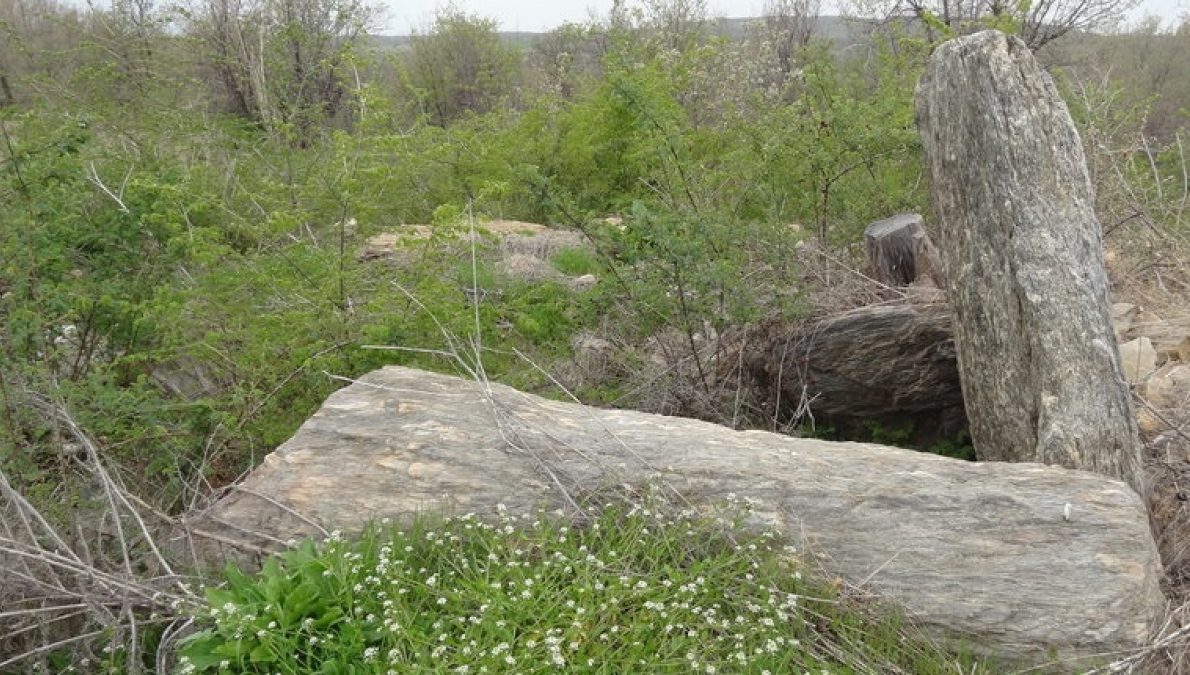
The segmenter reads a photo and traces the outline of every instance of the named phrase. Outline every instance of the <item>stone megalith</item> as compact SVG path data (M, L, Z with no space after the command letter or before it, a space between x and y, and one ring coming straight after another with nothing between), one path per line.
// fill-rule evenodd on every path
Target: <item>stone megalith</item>
M898 601L924 630L1025 666L1069 658L1072 666L1143 646L1166 606L1159 587L1161 567L1143 502L1126 483L1106 476L1031 463L973 463L879 445L829 442L756 431L740 431L700 421L546 400L500 385L392 366L368 374L332 395L299 431L214 505L186 517L186 537L179 538L211 564L240 552L273 550L288 539L337 528L356 531L369 519L402 519L427 510L491 517L502 507L514 515L549 508L572 513L586 500L606 501L609 494L637 495L653 484L678 503L701 509L737 496L755 505L752 523L790 537L806 560L849 582Z
M1052 81L1020 40L995 31L985 31L942 44L932 56L917 91L917 122L922 136L954 317L956 349L973 444L981 460L1038 461L1122 478L1144 495L1137 428L1110 320L1109 291L1102 255L1100 226L1095 213L1093 191L1077 131Z
M957 439L967 427L952 330L952 314L947 304L889 304L862 307L813 322L788 325L776 321L756 333L740 360L774 420L803 420L808 406L815 426L832 429L846 439L870 436L874 425L889 431L911 431L909 441L914 447L925 448Z

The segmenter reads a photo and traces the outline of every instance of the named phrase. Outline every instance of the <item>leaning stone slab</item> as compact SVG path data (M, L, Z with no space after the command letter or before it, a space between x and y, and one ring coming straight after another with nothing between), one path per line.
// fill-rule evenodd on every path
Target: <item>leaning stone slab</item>
M800 419L804 413L803 407L809 402L815 424L834 429L845 437L870 437L873 423L887 430L911 429L911 443L920 448L955 439L968 427L953 338L953 315L947 304L927 304L895 304L868 306L829 316L817 322L775 323L754 337L740 358L758 393L765 397L776 419Z
M738 431L698 421L551 401L505 387L399 367L386 367L335 393L298 433L212 508L189 519L189 527L208 558L236 548L267 547L324 528L356 529L368 520L432 510L491 515L501 503L514 512L569 508L570 496L663 483L697 506L725 500L730 493L756 501L758 524L778 528L833 575L897 600L926 628L944 637L962 636L972 644L1017 662L1040 662L1051 656L1078 658L1136 648L1145 641L1165 603L1159 590L1159 560L1140 498L1123 482L1094 474L1037 464L971 463L877 445L799 439L765 432Z

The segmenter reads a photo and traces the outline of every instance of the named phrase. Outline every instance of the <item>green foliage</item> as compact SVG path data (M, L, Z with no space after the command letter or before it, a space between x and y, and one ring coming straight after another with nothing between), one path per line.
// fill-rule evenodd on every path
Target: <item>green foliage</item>
M552 672L558 669L591 672L736 672L877 671L899 667L914 673L947 673L963 662L963 672L978 672L978 664L905 639L905 627L894 614L860 609L840 600L827 588L810 583L782 552L781 543L770 535L746 535L738 529L748 509L729 502L721 520L697 518L652 499L631 508L608 505L579 527L545 514L519 516L502 511L496 524L484 522L471 514L445 519L423 516L405 528L389 525L368 528L358 541L348 542L336 533L319 545L308 541L269 561L255 578L228 568L223 586L206 590L207 606L198 617L204 629L186 639L178 672L272 673L282 666L312 673L459 672L492 671Z
M111 176L107 168L121 163L122 157L111 158L93 124L68 115L42 114L3 119L8 160L0 190L14 195L0 239L5 277L11 283L0 295L0 349L8 366L3 379L11 386L42 391L53 383L56 391L46 397L83 401L86 407L119 406L123 412L178 407L155 399L142 383L140 355L157 348L159 327L152 313L158 289L171 278L179 259L170 243L183 231L176 225L173 195L178 178L166 171L156 174L127 171L122 179ZM37 446L44 432L13 414L6 434L18 449L27 443ZM64 479L62 475L51 477L30 466L23 474L35 483ZM156 424L139 425L138 420L125 429L136 436L153 435ZM129 397L142 404L124 408ZM96 420L112 420L106 414Z
M564 248L553 255L551 261L556 268L564 274L572 276L579 276L596 273L600 270L599 263L596 257L589 250L574 248Z
M1012 35L1021 35L1023 22L1029 15L1033 0L1017 0L1011 3L1011 11L995 11L990 14L981 17L979 22L983 28L995 30Z
M868 438L864 439L874 443L902 447L907 447L911 441L914 429L914 425L910 423L900 427L890 428L875 422L868 422L865 426L868 433Z
M1117 233L1122 236L1116 245L1127 250L1147 239L1147 226L1136 227L1141 222L1157 225L1160 232L1174 235L1184 241L1190 236L1190 213L1186 210L1190 199L1190 183L1186 179L1189 165L1182 131L1175 132L1171 139L1152 136L1144 131L1153 110L1161 107L1160 96L1139 97L1130 95L1127 84L1105 79L1090 80L1076 69L1058 71L1055 78L1086 147L1088 168L1095 184L1097 214L1107 236ZM1151 250L1137 253L1147 258L1153 254Z
M110 128L67 116L33 115L4 121L9 160L2 187L18 197L0 237L9 286L1 294L5 363L25 365L5 372L10 386L44 391L47 398L63 400L91 430L113 446L110 458L171 508L205 477L231 478L287 436L335 386L322 371L351 376L376 365L375 355L348 348L359 335L351 305L361 296L359 268L341 235L353 202L324 197L355 176L350 167L337 175L309 170L322 165L323 152L256 165L227 184L220 160L238 141L238 129L196 128L215 141L206 143L204 161L180 162L148 154L143 144L133 155L110 151ZM17 448L35 445L48 434L15 413L6 434ZM20 472L32 484L66 479L44 473L54 463L50 454ZM17 452L14 456L37 459L41 454ZM283 145L263 148L288 153Z
M862 424L862 429L845 432L833 425L814 425L804 424L797 429L800 436L833 441L848 441L867 442L921 451L967 461L978 460L968 432L965 428L952 438L940 438L937 434L927 437L935 440L923 440L919 435L920 430L910 421L899 424L885 424L874 421L868 421Z
M405 61L405 88L421 114L433 125L445 127L469 114L481 114L493 111L511 96L518 53L502 43L497 33L495 21L465 14L454 9L440 10L428 34L414 37Z
M799 98L791 105L772 106L747 134L748 155L739 159L769 217L811 225L821 243L837 245L860 238L864 226L888 213L924 210L926 196L917 179L920 174L920 146L914 125L912 91L918 68L912 55L881 53L875 69L845 70L820 55L803 69Z
M975 461L978 459L968 432L965 429L952 439L947 439L939 441L926 450L933 454L969 461Z
M941 42L952 38L956 36L955 27L948 24L935 12L926 10L919 10L920 17L927 27L937 32L939 36L935 42Z
M178 10L180 22L205 74L209 90L224 109L259 125L278 139L304 148L326 129L344 123L351 106L347 83L359 66L361 33L374 14L373 8L358 0L266 0L250 7L226 0L217 0L190 10Z
M1008 0L986 3L942 3L924 2L915 4L911 7L914 17L922 23L927 42L933 47L955 37L989 29L1020 37L1030 49L1036 51L1073 30L1086 29L1100 29L1111 20L1120 18L1128 4L1111 1L1070 3L1036 3L1032 0ZM915 27L911 22L888 22L894 35Z
M562 285L554 282L523 283L511 285L507 302L501 314L509 319L518 334L548 354L553 354L565 348L571 335L582 323L583 301Z
M535 38L526 60L526 78L532 91L536 91L547 97L556 97L561 100L571 101L598 80L603 36L595 26L568 23Z

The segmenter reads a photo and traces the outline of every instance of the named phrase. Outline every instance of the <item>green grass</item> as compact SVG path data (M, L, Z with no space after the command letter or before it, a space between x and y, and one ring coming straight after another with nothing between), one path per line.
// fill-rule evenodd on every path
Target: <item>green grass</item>
M555 253L551 259L554 266L564 274L571 276L580 276L588 274L594 274L600 271L600 264L594 253L587 250L575 248L563 248Z
M746 510L737 503L724 506L729 518L708 519L669 507L604 505L582 527L545 514L515 515L502 510L488 522L471 514L445 519L423 516L407 527L378 523L353 542L335 533L320 544L308 541L270 561L256 578L229 569L225 586L207 589L208 607L198 617L203 630L187 639L178 673L284 673L761 673L980 672L972 659L956 657L926 643L906 638L906 626L891 612L859 606L840 597L829 585L815 583L793 562L792 549L773 535L746 535L738 527Z

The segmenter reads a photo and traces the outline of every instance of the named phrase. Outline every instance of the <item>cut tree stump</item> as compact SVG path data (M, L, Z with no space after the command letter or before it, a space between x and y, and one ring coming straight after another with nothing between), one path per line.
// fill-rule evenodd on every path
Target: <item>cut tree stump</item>
M950 298L955 316L955 343L974 448L981 459L1055 464L1122 478L1144 495L1137 427L1112 328L1100 230L1080 138L1054 84L1020 40L995 31L986 31L945 42L931 57L917 91L917 119L922 136Z
M925 228L924 220L920 214L903 214L871 223L865 230L865 237L870 261L873 267L875 279L884 285L895 288L903 288L920 280L927 280L939 289L945 289L941 259Z

